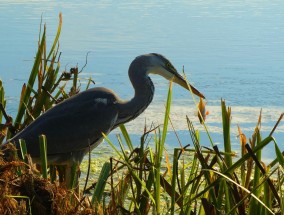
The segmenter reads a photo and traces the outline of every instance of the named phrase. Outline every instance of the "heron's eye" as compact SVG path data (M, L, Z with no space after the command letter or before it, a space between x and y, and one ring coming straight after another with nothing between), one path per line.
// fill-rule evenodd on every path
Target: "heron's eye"
M169 62L167 62L166 65L167 68L172 69L173 67L171 63Z

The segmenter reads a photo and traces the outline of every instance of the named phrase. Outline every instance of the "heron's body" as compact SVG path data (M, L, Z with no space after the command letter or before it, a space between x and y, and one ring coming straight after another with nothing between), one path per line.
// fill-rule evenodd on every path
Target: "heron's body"
M18 148L18 139L25 139L28 152L36 163L39 157L39 135L45 134L47 138L47 153L49 164L66 164L74 162L81 162L84 156L89 150L89 145L92 151L103 139L102 133L107 134L119 125L135 118L146 109L153 99L154 91L154 86L148 75L150 73L160 74L166 78L170 79L188 89L187 83L176 71L170 62L160 54L150 54L146 55L142 55L134 59L129 68L129 77L135 91L134 97L129 101L123 101L111 90L104 88L94 88L80 93L66 100L52 108L43 114L27 127L8 142L16 142ZM192 91L199 96L204 96L191 86Z
M102 132L106 134L110 132L115 126L119 113L117 99L114 93L107 89L103 88L93 88L76 95L66 100L52 108L43 114L26 128L15 136L12 140L18 144L18 139L24 139L27 144L27 150L35 162L38 162L39 154L39 135L45 134L47 138L47 151L49 163L56 164L60 164L72 161L81 161L83 157L88 150L90 145L91 149L95 148L102 140Z

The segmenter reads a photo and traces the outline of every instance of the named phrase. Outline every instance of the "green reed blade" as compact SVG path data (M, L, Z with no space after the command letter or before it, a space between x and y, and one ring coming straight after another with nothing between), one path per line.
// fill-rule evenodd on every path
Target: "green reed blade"
M122 133L128 147L130 151L133 151L134 147L133 146L129 135L124 124L121 124L119 127Z
M47 169L47 140L45 135L41 135L39 136L40 152L40 156L41 164L42 174L43 178L47 179L48 174L46 173L48 172Z
M275 142L277 141L274 141L275 151L277 159L279 163L283 168L284 166L284 157L278 146L279 145Z
M110 162L105 162L100 173L95 189L92 198L92 202L91 200L92 205L97 204L101 202L104 191L105 186L111 170L111 167Z
M90 86L91 82L93 82L92 78L90 77L89 76L88 80L85 90L88 90Z
M249 213L252 214L260 214L260 211L261 207L259 207L259 204L256 199L252 199L249 206ZM258 186L260 180L261 174L260 169L259 169L256 164L254 169L253 184L253 189ZM254 133L256 144L257 145L261 142L261 138L259 129L259 125L257 125L257 127L255 129L255 133ZM261 186L257 189L255 189L254 194L256 197L260 198L260 196L263 190L263 186ZM256 152L255 156L258 162L261 161L261 150L257 151L259 152Z
M268 183L264 183L263 186L263 197L264 195L263 201L265 205L269 208L272 208L272 201L273 201L272 197L272 193L271 191ZM264 215L266 211L265 209L264 213Z
M172 180L171 184L172 188L171 201L171 214L173 215L175 212L175 202L176 204L175 193L176 182L178 175L175 173L177 173L178 159L178 154L180 150L179 148L175 148L174 151L173 163Z
M125 160L129 159L128 158L126 154L127 154L125 150L125 148L122 141L120 134L118 134L116 135L120 148L121 152L123 153L124 159Z
M164 148L165 141L166 141L168 126L170 111L171 102L172 96L172 81L170 81L168 92L167 100L166 105L164 120L162 136L160 149L162 149L158 152L162 153ZM160 159L162 158L161 154L159 154Z
M168 92L167 100L166 104L166 108L165 112L163 129L162 134L161 141L159 145L157 147L158 150L157 153L156 172L155 177L156 177L155 190L156 210L157 214L161 213L161 207L160 202L161 204L160 195L161 197L161 192L160 187L161 189L160 181L161 167L161 163L163 155L164 145L166 140L168 125L170 111L172 92L172 81L170 81Z
M279 174L277 174L278 186L278 191L280 195L281 203L280 208L283 213L284 210L284 193L282 187L283 189L284 184L284 180L283 173L284 175L284 170L282 166L279 166L277 173Z
M147 192L144 190L141 196L140 206L139 211L142 213L140 214L145 214L147 209L146 206L150 204L149 200L149 196ZM155 181L155 170L154 165L151 165L150 170L148 177L146 181L146 188L147 190L151 190L151 188ZM154 155L151 148L149 148L150 165L154 163Z
M142 137L140 139L139 157L138 166L139 164L138 175L139 179L142 180L143 180L143 175L146 159L145 155L144 146L145 142L144 135L142 135ZM136 188L137 197L136 199L138 203L141 199L142 189L142 187L140 183L137 183ZM146 186L147 188L147 183Z
M39 65L41 64L41 56L43 52L43 48L45 44L45 40L46 30L44 27L44 30L40 43L35 59L33 67L28 81L28 86L30 87L27 87L24 93L22 100L20 101L19 108L14 124L17 129L21 122L21 121L26 109L24 104L27 104L30 98L30 95L35 82L36 77L37 77Z
M107 136L103 133L102 134L104 138L110 146L114 149L116 153L119 157L121 159L125 158L124 157L114 145Z
M224 144L224 148L226 153L231 153L231 148L230 131L231 113L231 109L230 107L226 108L226 105L224 100L221 100L222 119L223 125L223 132ZM232 165L232 157L228 155L225 155L225 159L227 167Z
M56 46L58 42L61 31L62 25L62 15L60 12L59 17L59 22L56 36L53 43L52 47L49 53L47 58L45 59L49 60L50 57L54 51Z
M21 139L20 138L19 142L21 154L23 160L27 163L28 163L28 161L26 157L27 153L27 149L25 140Z

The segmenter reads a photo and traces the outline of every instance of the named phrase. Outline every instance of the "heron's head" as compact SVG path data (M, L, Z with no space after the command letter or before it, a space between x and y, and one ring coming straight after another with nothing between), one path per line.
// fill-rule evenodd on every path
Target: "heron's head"
M202 98L205 98L203 94L199 92L196 88L189 84L187 82L177 71L170 61L163 56L159 54L153 53L146 55L149 60L149 65L147 69L147 73L158 74L169 80L171 80L176 83L188 90L190 90L189 87L190 87L193 93L198 96Z

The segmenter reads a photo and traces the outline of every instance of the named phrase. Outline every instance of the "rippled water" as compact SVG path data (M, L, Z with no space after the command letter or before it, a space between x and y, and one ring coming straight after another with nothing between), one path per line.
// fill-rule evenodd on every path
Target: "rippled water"
M61 62L62 70L78 64L79 67L84 65L86 52L90 51L87 66L84 70L83 76L87 77L92 76L98 86L105 86L117 91L120 96L126 99L131 97L133 93L127 75L128 65L135 56L145 53L158 52L168 57L180 72L184 66L188 79L206 95L209 113L208 122L210 130L216 137L215 142L221 142L220 127L220 99L224 98L232 108L233 121L232 132L236 134L236 124L240 124L249 135L257 121L259 110L263 107L263 129L267 132L272 129L273 124L284 109L284 18L283 1L176 1L103 1L5 1L1 0L0 5L0 77L4 83L8 98L8 109L10 114L17 112L17 104L22 83L26 81L31 67L36 50L41 14L44 21L47 25L48 41L52 40L56 32L59 11L63 12L63 26L60 43L62 53ZM148 111L135 121L130 124L129 129L132 134L141 134L142 125L146 116L148 122L155 121L162 124L162 116L161 109L164 105L168 83L160 77L153 77L156 87L156 94L153 102ZM199 125L193 109L193 103L189 94L179 87L174 87L173 100L173 118L177 119L176 125L184 141L188 142L188 134L182 132L186 129L186 123L178 123L186 114ZM280 142L284 140L284 129L282 123L276 133Z

